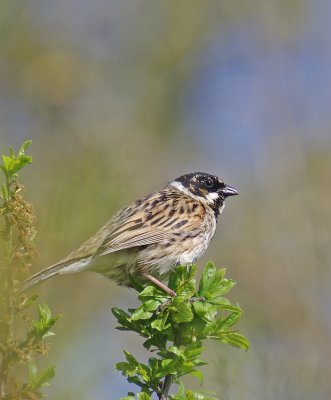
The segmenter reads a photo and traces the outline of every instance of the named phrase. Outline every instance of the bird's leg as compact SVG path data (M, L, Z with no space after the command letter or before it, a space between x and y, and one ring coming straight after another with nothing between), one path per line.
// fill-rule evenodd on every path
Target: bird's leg
M157 286L168 294L172 297L176 297L176 293L167 286L154 277L148 274L144 273L143 274L147 280L148 280Z

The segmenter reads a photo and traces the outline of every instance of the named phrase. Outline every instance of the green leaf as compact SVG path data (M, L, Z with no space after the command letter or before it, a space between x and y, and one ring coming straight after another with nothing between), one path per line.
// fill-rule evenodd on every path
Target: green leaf
M196 265L190 265L186 266L180 266L170 273L168 286L177 293L177 298L182 297L183 299L187 299L191 297L195 294L196 290L195 283L196 285L195 277L196 269L197 269Z
M177 296L171 299L161 290L151 285L144 287L134 286L140 290L139 298L140 306L135 309L129 309L127 313L114 307L112 311L120 325L118 329L134 331L146 339L143 344L146 349L156 351L157 357L151 357L148 361L148 365L138 362L132 354L125 352L126 361L117 363L116 367L128 380L141 388L141 393L135 397L133 393L128 394L127 399L136 399L151 400L151 393L159 393L162 380L168 375L172 375L174 383L181 385L177 395L170 395L168 399L179 400L216 400L212 394L204 391L188 391L182 386L179 379L180 376L191 374L202 381L203 376L198 367L206 364L200 359L203 349L202 344L204 339L212 339L245 349L249 346L247 339L235 331L229 331L238 321L242 313L240 307L232 305L224 295L236 284L233 280L224 278L225 269L217 269L213 263L208 263L204 269L199 285L199 290L197 294L195 280L196 266L179 266L170 274L168 286L176 292ZM190 298L201 296L204 300Z
M151 322L151 327L159 331L162 331L170 327L171 325L168 321L169 312L166 312L161 315L157 317L158 318Z
M174 354L180 358L184 360L186 360L186 358L184 350L179 348L176 346L170 346L168 350L169 352Z
M35 363L32 359L29 363L29 383L30 387L34 390L39 388L48 384L48 383L55 375L55 366L52 366L45 369L38 375L37 368Z
M61 316L61 315L54 317L51 316L51 312L47 304L40 304L38 307L39 316L39 320L33 321L32 325L34 334L38 337L42 339L46 337L47 336L45 336L48 331L56 322Z
M153 311L157 310L161 303L160 301L151 299L144 302L144 307L145 311Z
M1 188L1 197L6 200L10 199L9 198L9 193L7 187L5 183L2 183ZM3 171L5 174L6 172L3 167L4 166L0 166L0 167Z
M204 349L201 345L200 342L196 342L186 346L185 353L185 355L188 360L193 359L194 359L201 354Z
M242 313L237 311L234 311L223 321L221 326L223 330L232 327L240 318Z
M10 155L2 155L3 165L0 166L6 176L10 178L15 176L18 171L28 164L32 163L32 157L25 155L25 150L30 146L31 142L28 140L23 143L18 152L16 157L12 147L9 149Z
M182 381L180 381L178 382L179 388L178 386L178 391L177 395L184 398L185 400L185 387Z
M129 314L128 314L122 310L118 308L115 307L111 309L111 310L113 314L120 323L124 321L126 321L130 318Z
M36 383L36 388L38 388L42 386L48 385L50 380L54 378L55 374L55 365L52 366L47 368L43 371L42 372L38 378L37 382Z
M134 311L131 317L131 320L135 321L139 320L150 319L153 314L152 312L145 311L144 309L144 305L142 305Z
M4 165L3 165L5 170L8 175L12 176L15 174L26 165L31 163L32 161L32 157L28 156L23 156L23 155L18 158L12 158L8 157L4 154L2 157Z
M165 302L168 298L167 294L163 291L159 289L154 286L150 285L148 285L141 291L138 297L140 301L145 301L145 299L156 299L160 301L160 303L161 303Z
M213 262L208 262L204 268L201 278L198 291L199 295L204 297L208 292L211 284L214 280L215 278L216 268Z
M32 140L27 140L25 141L24 141L20 148L18 152L18 155L19 157L25 154L25 150L29 148L32 143Z
M185 390L184 394L181 392L179 392L175 395L170 396L170 400L217 400L214 393L209 391L197 391Z
M171 313L173 321L177 323L185 322L189 322L192 321L193 317L192 307L190 303L186 302L182 302L175 306L177 307L171 307Z
M198 370L194 370L189 374L199 379L201 385L203 384L204 378L203 374L199 371Z
M2 155L3 165L5 171L9 172L11 168L12 163L14 160L12 158L5 155Z
M122 362L115 364L115 368L120 371L127 377L133 378L135 383L143 388L144 383L150 382L150 371L149 367L143 364L138 362L132 354L127 351L124 351L125 357L128 362Z
M214 319L216 316L217 312L217 308L212 304L208 302L203 302L197 301L193 303L193 307L196 314L206 321L210 321Z
M162 370L155 376L162 377L163 377L169 374L176 374L176 361L173 359L163 359L161 362Z
M37 377L37 368L36 363L32 360L30 360L28 365L29 379L29 383L31 387L33 386L35 381L36 381Z
M137 395L137 399L140 400L151 400L151 396L148 394L144 392L139 393Z
M226 269L216 269L215 265L210 261L205 267L201 278L198 291L199 295L204 297L209 300L216 298L224 294L230 290L235 285L235 281L224 278L225 273Z
M125 357L127 361L131 364L137 365L139 364L136 359L132 354L127 351L124 351Z
M236 332L232 332L228 333L220 333L219 340L224 343L230 344L232 346L246 350L248 350L250 346L248 340L242 335Z

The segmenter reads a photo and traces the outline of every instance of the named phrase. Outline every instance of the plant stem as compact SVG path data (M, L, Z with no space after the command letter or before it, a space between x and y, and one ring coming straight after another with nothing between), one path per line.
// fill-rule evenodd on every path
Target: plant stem
M168 393L170 389L173 379L172 374L171 376L170 374L165 377L162 387L161 392L158 394L159 400L164 400L168 399Z
M172 375L168 374L164 379L161 391L158 395L159 396L159 400L167 400L168 398L168 393L172 384L174 379L174 375ZM180 332L178 329L176 333L175 331L174 343L174 346L180 347L181 343L181 337Z
M3 273L3 302L4 306L3 313L3 324L4 330L3 339L2 356L0 368L0 391L1 399L5 398L6 392L6 386L9 369L9 358L8 345L12 338L14 316L13 312L14 308L14 296L12 264L14 250L13 235L13 230L11 222L8 217L8 211L4 215L6 229L7 245L6 264ZM8 203L12 200L11 191L11 183L7 176L6 178L6 187L8 196L5 200L8 210Z

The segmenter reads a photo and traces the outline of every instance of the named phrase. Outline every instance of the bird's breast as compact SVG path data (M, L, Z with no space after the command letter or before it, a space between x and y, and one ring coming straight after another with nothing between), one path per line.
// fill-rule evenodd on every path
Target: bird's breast
M203 225L196 235L192 235L187 237L184 241L185 245L185 251L183 251L180 257L180 264L183 265L190 263L193 263L205 253L215 233L216 229L216 221L214 216L207 214Z

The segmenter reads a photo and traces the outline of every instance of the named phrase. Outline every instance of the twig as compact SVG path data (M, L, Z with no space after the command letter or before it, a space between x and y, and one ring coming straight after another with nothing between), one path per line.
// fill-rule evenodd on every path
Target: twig
M171 376L170 374L166 376L163 383L161 391L158 395L159 400L167 400L168 398L168 393L170 389L172 382L172 374Z

